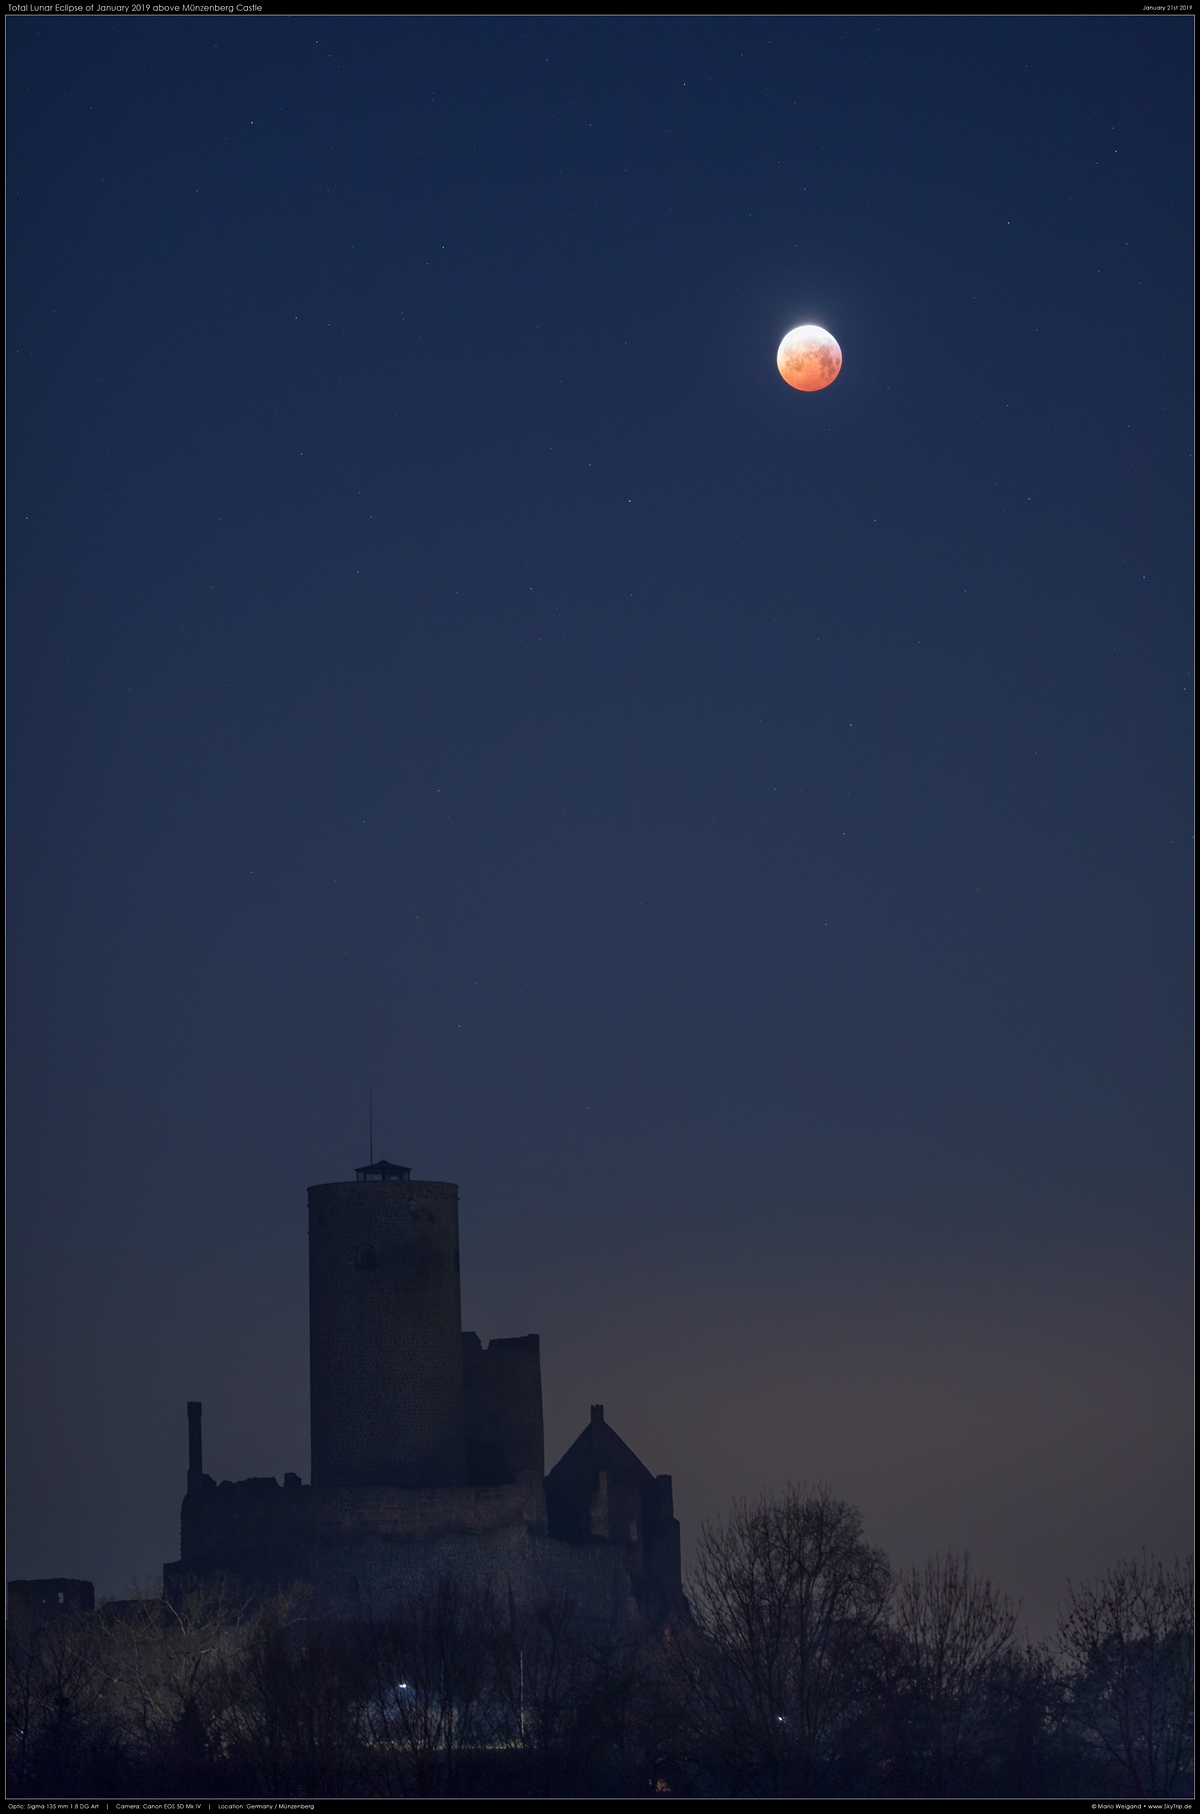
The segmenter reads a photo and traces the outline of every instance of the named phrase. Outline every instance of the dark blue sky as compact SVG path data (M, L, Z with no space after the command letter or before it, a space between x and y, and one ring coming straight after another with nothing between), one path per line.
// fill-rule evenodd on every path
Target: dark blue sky
M11 1575L83 1574L111 1593L176 1554L188 1396L204 1400L210 1472L307 1472L305 1188L363 1163L368 1086L387 1155L462 1186L465 1319L483 1335L542 1332L550 1461L598 1401L654 1471L673 1471L684 1528L766 1482L827 1479L900 1562L964 1545L1043 1621L1067 1581L1130 1550L1185 1545L1190 991L1191 20L305 20L252 22L10 20ZM774 369L781 334L811 320L837 335L845 365L826 393L792 393Z

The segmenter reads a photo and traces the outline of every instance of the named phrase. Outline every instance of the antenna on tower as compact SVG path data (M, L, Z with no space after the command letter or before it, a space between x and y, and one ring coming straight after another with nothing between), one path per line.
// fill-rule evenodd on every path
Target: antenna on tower
M369 1149L370 1163L373 1164L373 1089L369 1089Z

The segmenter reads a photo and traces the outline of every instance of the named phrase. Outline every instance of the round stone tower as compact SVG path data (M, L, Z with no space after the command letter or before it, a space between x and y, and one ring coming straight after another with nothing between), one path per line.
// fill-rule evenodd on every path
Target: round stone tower
M356 1181L309 1188L310 1363L312 1483L317 1488L389 1485L401 1487L459 1486L465 1482L463 1388L457 1185L413 1180L408 1169L381 1160L359 1170Z

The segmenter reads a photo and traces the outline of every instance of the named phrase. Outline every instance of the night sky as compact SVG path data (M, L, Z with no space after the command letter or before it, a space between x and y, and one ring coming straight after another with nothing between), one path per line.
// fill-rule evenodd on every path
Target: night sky
M1170 1558L1189 1544L1191 20L512 19L9 20L10 1576L81 1575L115 1595L177 1555L189 1397L205 1403L206 1467L217 1479L308 1470L306 1188L366 1162L371 1088L378 1153L461 1187L464 1323L490 1337L541 1332L550 1464L599 1403L653 1472L672 1472L685 1543L736 1494L808 1480L855 1502L897 1565L966 1547L1044 1629L1068 1583L1144 1546ZM824 393L790 391L774 367L782 333L811 320L838 337L845 364Z

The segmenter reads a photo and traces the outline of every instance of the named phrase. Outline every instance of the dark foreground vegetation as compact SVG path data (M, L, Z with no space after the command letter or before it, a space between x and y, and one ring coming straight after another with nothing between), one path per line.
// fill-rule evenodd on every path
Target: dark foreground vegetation
M1186 1794L1191 1786L1194 1617L1190 1568L1129 1561L1071 1592L1053 1646L1018 1641L1015 1606L953 1556L900 1577L862 1537L859 1513L827 1495L792 1493L743 1507L703 1534L689 1587L693 1615L661 1633L609 1644L587 1636L569 1603L548 1602L522 1618L504 1593L480 1593L448 1580L385 1622L345 1624L314 1618L299 1591L251 1601L231 1583L166 1602L147 1596L8 1634L8 1788L10 1794L401 1796L882 1796L919 1797Z

